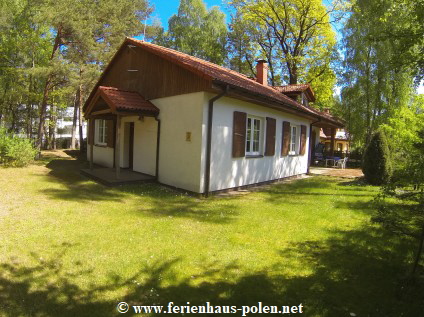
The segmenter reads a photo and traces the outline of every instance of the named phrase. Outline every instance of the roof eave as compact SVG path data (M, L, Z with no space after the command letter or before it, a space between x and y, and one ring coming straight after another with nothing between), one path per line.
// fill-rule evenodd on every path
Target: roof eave
M266 103L270 101L278 104L281 110L287 110L290 112L295 112L300 115L309 119L314 119L312 120L320 119L320 123L328 124L335 127L341 127L339 128L345 127L343 123L336 120L332 120L329 118L314 112L313 110L308 111L289 104L271 97L256 93L254 93L246 89L230 84L218 79L214 79L213 82L218 85L227 85L234 89L250 96L254 99L266 100ZM280 107L283 106L284 108Z

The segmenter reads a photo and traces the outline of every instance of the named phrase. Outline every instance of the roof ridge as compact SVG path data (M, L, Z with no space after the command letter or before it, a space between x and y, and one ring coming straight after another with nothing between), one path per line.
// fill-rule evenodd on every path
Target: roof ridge
M264 85L254 80L247 77L247 76L229 68L213 63L197 57L193 56L187 54L170 48L164 47L159 45L144 41L135 39L127 36L127 39L136 43L147 46L152 46L158 49L172 52L176 54L184 57L198 62L202 64L207 64L210 66L230 72L234 75L244 79L249 79L249 81L253 83L258 87L268 89L272 91L274 86ZM303 106L303 105L295 101L284 95L282 96L287 99L286 102L290 104L291 103L295 103L299 106Z

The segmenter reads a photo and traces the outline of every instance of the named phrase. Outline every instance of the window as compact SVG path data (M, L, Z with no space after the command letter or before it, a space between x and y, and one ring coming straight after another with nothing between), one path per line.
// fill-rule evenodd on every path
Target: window
M256 117L252 117L248 116L247 118L246 141L246 155L261 155L262 149L262 136L263 132L262 123L262 119Z
M337 151L342 152L343 150L343 144L341 143L337 143Z
M96 136L95 141L96 139L96 144L101 145L106 145L107 143L107 125L106 120L100 119L101 120L96 120Z
M299 152L299 139L300 135L298 126L295 125L291 125L291 135L290 146L289 155L297 155Z
M306 106L309 106L309 102L307 97L305 93L302 93L302 104Z

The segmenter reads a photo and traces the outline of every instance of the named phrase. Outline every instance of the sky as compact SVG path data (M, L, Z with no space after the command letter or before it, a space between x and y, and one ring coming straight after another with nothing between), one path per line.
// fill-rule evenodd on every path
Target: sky
M168 24L168 20L172 15L177 13L180 0L150 0L149 2L154 5L155 9L154 13L152 15L152 19L157 18L161 21L163 28L167 29ZM221 10L227 15L227 20L229 19L229 15L226 9L225 1L221 0L203 0L206 4L208 9L213 6L219 6Z
M150 3L154 5L155 9L151 17L151 20L155 19L159 19L162 25L166 30L168 26L168 20L172 15L177 13L180 0L150 0ZM221 10L226 14L227 18L227 22L229 22L230 16L225 4L225 0L203 0L206 4L208 9L213 6L219 6ZM422 83L418 89L418 94L424 94L424 87ZM337 35L340 37L340 34Z

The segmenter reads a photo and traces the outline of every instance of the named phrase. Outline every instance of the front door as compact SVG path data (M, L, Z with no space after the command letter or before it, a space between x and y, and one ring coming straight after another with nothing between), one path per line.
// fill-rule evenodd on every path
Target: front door
M128 146L129 152L129 168L132 169L133 169L133 164L134 146L134 122L132 122L130 123L129 132L129 148Z

